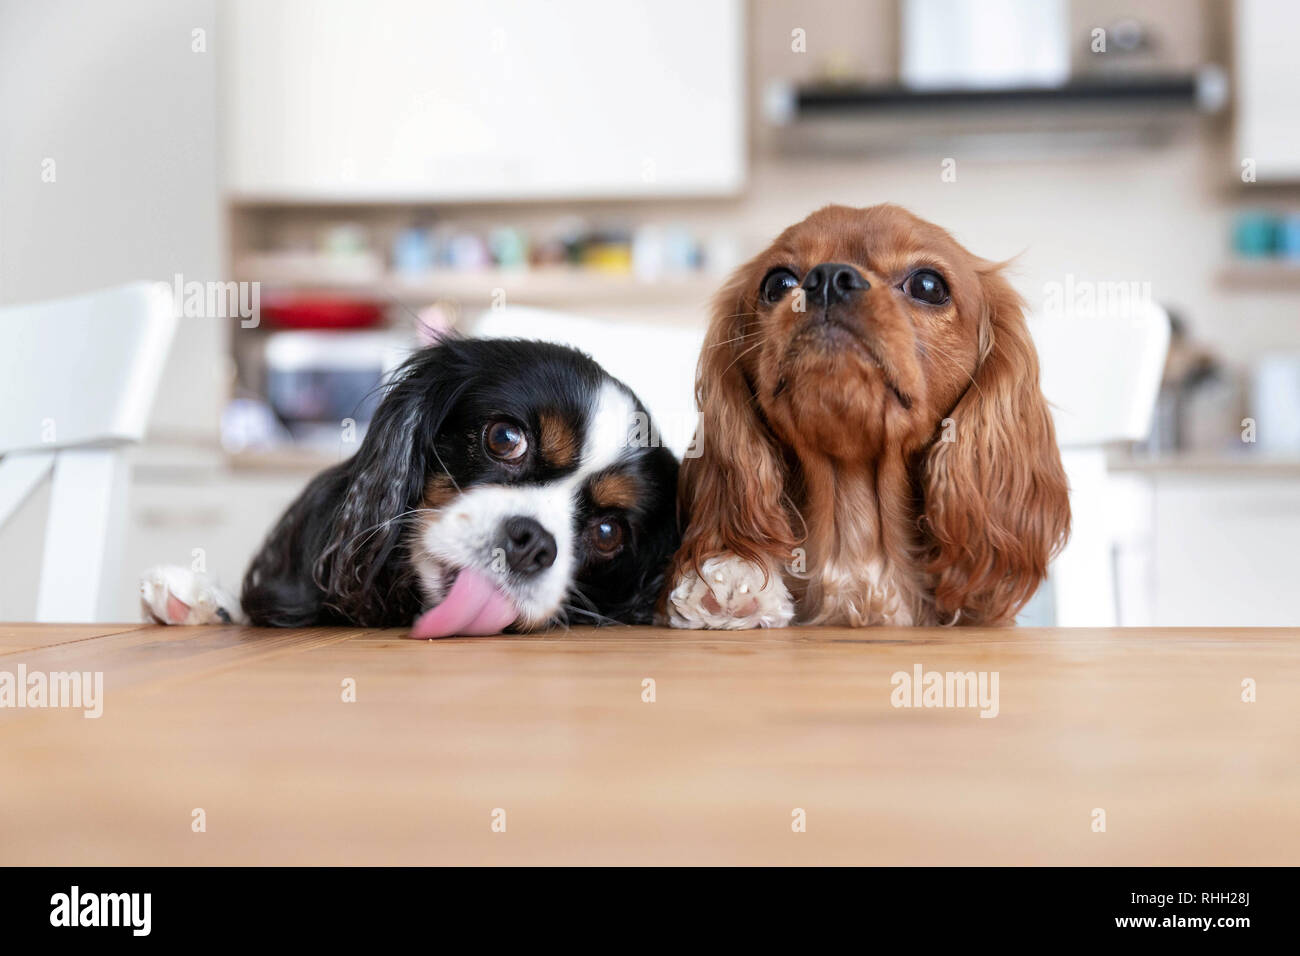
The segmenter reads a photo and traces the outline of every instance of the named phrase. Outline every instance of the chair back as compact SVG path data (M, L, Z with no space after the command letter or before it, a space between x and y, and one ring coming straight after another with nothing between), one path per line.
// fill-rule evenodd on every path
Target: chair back
M121 444L141 441L176 325L171 297L155 283L139 282L108 290L54 301L0 308L0 376L6 396L0 416L0 455L21 451L47 451L80 446Z
M1028 322L1039 355L1042 391L1052 407L1060 448L1099 446L1113 442L1143 440L1150 431L1170 338L1170 324L1166 311L1155 303L1144 303L1122 317L1087 318L1034 316Z

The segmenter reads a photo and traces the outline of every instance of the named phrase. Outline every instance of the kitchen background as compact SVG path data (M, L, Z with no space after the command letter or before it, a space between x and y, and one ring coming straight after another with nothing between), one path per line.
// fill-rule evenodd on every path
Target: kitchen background
M339 422L365 419L367 391L400 352L445 324L472 329L478 314L507 302L622 323L698 331L721 275L820 204L896 202L942 224L981 256L1012 259L1012 278L1036 313L1060 307L1059 291L1121 282L1166 306L1176 331L1151 440L1110 451L1121 624L1296 624L1294 543L1300 536L1300 73L1284 40L1300 31L1300 7L1282 0L859 0L674 0L537 4L504 2L123 0L117 3L0 1L0 305L57 297L134 280L259 282L259 323L207 313L183 316L145 445L135 448L121 618L136 618L135 578L148 564L200 562L232 586L272 520L313 473L351 449ZM0 531L0 620L32 616L45 502L39 494ZM44 159L57 159L57 184L41 182ZM1245 418L1256 422L1255 441L1242 441Z

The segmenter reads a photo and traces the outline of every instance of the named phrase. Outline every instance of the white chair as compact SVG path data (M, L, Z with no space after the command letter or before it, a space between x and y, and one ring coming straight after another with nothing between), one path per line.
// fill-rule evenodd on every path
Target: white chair
M1033 317L1028 321L1040 358L1042 390L1052 407L1057 437L1070 486L1072 529L1069 542L1052 566L1051 582L1057 626L1115 626L1118 622L1112 483L1107 468L1107 446L1117 442L1142 440L1150 431L1170 338L1169 316L1156 304L1147 304L1133 309L1128 317L1075 318Z
M154 283L141 282L110 290L56 301L0 309L0 377L6 394L0 414L0 527L48 474L53 476L36 610L37 621L90 622L109 618L123 539L127 487L126 446L141 440L176 324L170 295Z

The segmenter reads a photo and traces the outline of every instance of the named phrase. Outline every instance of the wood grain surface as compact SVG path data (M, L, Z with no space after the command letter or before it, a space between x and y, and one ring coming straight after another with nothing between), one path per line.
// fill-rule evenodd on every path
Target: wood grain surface
M396 631L0 625L0 672L101 672L104 714L89 720L77 709L0 708L0 864L1300 864L1300 630L805 629L728 633L631 628L558 632L544 636L410 641ZM896 708L892 675L922 671L998 674L998 716L986 719L973 707ZM1241 700L1246 679L1255 681L1256 702ZM346 682L355 681L355 702L344 702ZM1094 830L1097 809L1105 811L1105 832ZM192 828L201 808L206 830Z

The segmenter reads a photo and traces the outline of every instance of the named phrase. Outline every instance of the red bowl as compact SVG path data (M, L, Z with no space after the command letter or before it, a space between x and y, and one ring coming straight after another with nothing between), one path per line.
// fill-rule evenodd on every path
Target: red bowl
M262 308L263 315L271 325L282 328L305 329L355 329L372 327L383 323L384 309L382 305L367 301L327 298L294 298L265 304Z

